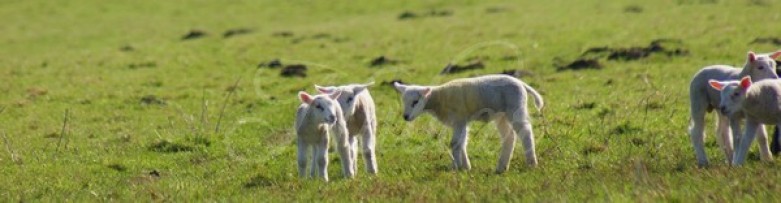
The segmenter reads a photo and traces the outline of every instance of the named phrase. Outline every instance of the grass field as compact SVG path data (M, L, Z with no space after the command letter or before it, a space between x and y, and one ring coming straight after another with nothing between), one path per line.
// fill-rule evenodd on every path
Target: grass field
M647 0L453 1L445 2L423 1L113 1L75 0L71 1L7 0L0 2L0 131L3 143L0 157L0 198L6 201L233 201L496 201L748 201L771 202L781 198L781 173L776 162L759 162L755 146L745 167L728 167L712 135L706 139L711 167L698 169L688 135L688 81L703 66L714 64L743 65L747 51L768 52L781 48L781 44L751 43L757 38L780 37L781 3L758 0ZM523 69L522 79L541 92L547 104L543 112L533 114L540 167L525 167L519 144L508 172L494 175L500 140L494 124L472 123L469 148L473 170L454 173L449 156L450 131L428 115L409 123L402 121L399 95L389 86L380 83L397 79L416 84L438 84L451 79ZM330 182L297 179L294 121L298 90L314 91L313 84L328 85L376 81L370 90L378 108L378 157L380 173L375 177L366 175L361 158L358 176L353 180L342 179L337 153L331 153ZM645 46L656 39L668 39L682 54L654 53L638 60L612 60L599 56L600 69L557 71L591 47L623 48ZM280 69L257 66L278 58L284 65L301 64L308 66L307 77L280 77ZM448 62L463 64L480 59L486 68L454 74L438 75ZM371 60L382 55L397 62L371 67ZM205 35L183 40L191 30ZM711 135L714 128L710 115L706 131ZM224 37L229 29L239 34Z

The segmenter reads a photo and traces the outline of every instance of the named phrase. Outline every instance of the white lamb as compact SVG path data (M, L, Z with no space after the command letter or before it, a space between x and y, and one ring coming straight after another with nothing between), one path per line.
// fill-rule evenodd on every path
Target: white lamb
M469 122L475 120L488 122L494 120L501 134L502 140L501 152L496 171L498 173L502 173L507 170L514 148L516 133L522 140L525 150L526 161L528 165L533 167L537 165L537 158L535 152L535 146L531 123L527 108L527 92L533 96L538 110L543 107L543 101L541 97L534 89L523 82L513 77L502 75L490 75L478 77L453 80L439 86L425 86L394 84L395 88L401 93L404 107L404 116L405 121L411 121L424 112L430 113L440 121L453 129L453 137L451 142L453 166L456 170L461 169L468 171L471 167L466 148Z
M763 80L752 84L751 78L748 76L743 78L740 82L735 81L719 82L714 80L710 82L714 89L721 91L721 102L720 109L725 113L729 114L739 112L744 114L746 119L746 129L736 148L733 165L741 165L744 163L748 149L758 132L760 136L761 151L769 151L767 144L767 137L763 124L770 124L781 125L781 80Z
M362 149L368 173L372 174L376 174L378 170L376 156L375 157L376 132L377 122L375 112L375 104L367 88L374 83L367 84L354 84L335 87L331 86L327 87L323 87L315 85L317 90L322 93L329 94L339 93L340 95L337 100L342 108L349 132L350 132L349 141L353 163L353 170L357 172L357 159L358 149L357 134L362 134Z
M690 94L691 116L689 131L692 143L695 149L698 165L703 166L709 165L704 148L704 135L705 114L711 111L719 106L720 102L719 92L709 87L708 80L736 80L744 76L750 76L758 80L770 78L774 79L778 78L775 68L775 63L773 59L781 55L781 50L774 53L758 55L752 52L748 52L747 63L740 69L725 65L715 65L706 67L695 74L690 84ZM717 130L716 129L717 139L727 158L727 163L732 162L733 152L733 147L736 147L740 132L740 125L739 123L742 118L742 114L738 113L730 116L722 113L718 113ZM767 160L772 159L772 155L762 149L761 154L762 160ZM732 135L736 137L733 145Z
M318 95L312 96L303 91L299 93L299 98L302 102L297 111L295 126L298 141L298 164L299 176L303 178L307 177L306 171L307 165L307 159L310 149L312 150L312 164L309 176L314 177L321 177L328 182L327 168L328 164L329 131L334 131L336 134L336 146L341 158L343 175L348 178L354 177L353 163L350 157L347 128L342 112L341 108L335 98L339 97L339 93L335 93L330 95Z

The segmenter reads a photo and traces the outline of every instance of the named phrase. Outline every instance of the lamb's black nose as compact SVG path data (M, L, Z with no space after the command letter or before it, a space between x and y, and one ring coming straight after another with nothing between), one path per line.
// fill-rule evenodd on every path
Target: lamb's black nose
M405 114L406 115L403 115L404 120L409 121L410 121L410 116Z
M727 108L725 107L720 107L720 110L723 114L727 114Z

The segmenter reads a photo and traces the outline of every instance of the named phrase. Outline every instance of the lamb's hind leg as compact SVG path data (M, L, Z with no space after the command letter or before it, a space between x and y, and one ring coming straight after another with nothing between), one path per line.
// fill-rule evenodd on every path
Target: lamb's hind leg
M502 144L500 157L498 163L496 170L496 173L503 173L509 168L509 164L513 153L516 140L516 136L511 125L507 120L506 117L502 116L495 121L501 137L502 139Z
M377 174L378 170L376 157L375 152L376 139L375 130L370 128L363 131L362 144L365 165L369 174Z
M349 150L351 162L351 166L352 170L356 175L358 171L357 164L358 144L358 140L357 136L351 136L353 135L349 136Z
M527 165L534 167L538 165L535 148L535 140L531 123L529 119L528 113L522 109L519 109L509 118L516 133L520 138L524 147L524 153L526 157L526 161Z
M773 160L773 156L770 150L769 146L767 133L765 129L765 125L760 125L759 129L757 129L758 141L760 155L760 159L763 161L771 161Z
M306 178L307 176L306 172L307 164L307 154L309 146L303 143L302 139L299 139L297 144L298 146L297 162L298 166L299 176L301 178Z
M708 160L705 151L704 143L705 135L704 129L705 121L705 107L701 107L698 105L692 104L690 123L689 130L690 137L695 151L697 161L699 166L708 166Z

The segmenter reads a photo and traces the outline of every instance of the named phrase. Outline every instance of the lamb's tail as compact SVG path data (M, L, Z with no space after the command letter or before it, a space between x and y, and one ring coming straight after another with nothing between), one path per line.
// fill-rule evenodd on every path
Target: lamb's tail
M527 84L524 84L526 92L532 95L534 99L535 103L536 106L538 111L542 111L541 110L544 106L544 102L540 94L533 88Z

